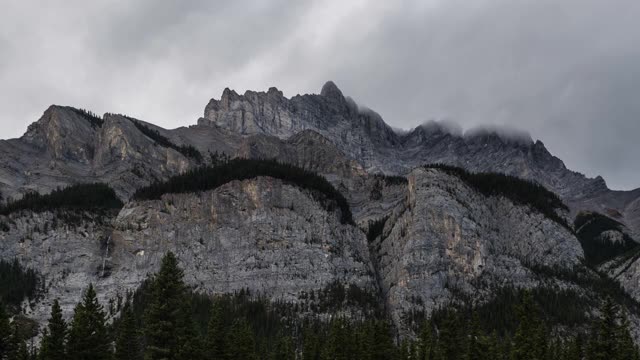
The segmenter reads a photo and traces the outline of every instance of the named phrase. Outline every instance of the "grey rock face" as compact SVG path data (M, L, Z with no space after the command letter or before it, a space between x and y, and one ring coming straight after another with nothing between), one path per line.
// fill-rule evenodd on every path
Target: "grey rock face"
M502 197L487 198L470 188L456 177L433 169L416 169L409 174L409 195L407 201L399 204L386 224L382 235L373 243L384 295L396 324L403 328L403 315L413 310L423 308L427 313L451 301L461 294L470 295L478 302L491 297L492 290L507 285L530 287L538 285L535 274L530 268L537 265L570 269L579 264L584 256L578 240L564 227L525 206L518 206Z
M166 194L161 200L127 203L120 213L101 217L86 214L74 227L57 220L53 213L10 215L10 232L0 233L0 259L16 259L41 271L48 281L45 297L26 312L41 322L47 317L51 300L59 297L67 315L89 282L94 282L103 303L136 288L149 273L157 270L162 255L169 250L176 252L185 270L186 279L196 290L212 293L231 292L246 288L274 299L297 301L301 293L321 289L334 280L381 295L398 329L406 329L404 314L411 310L430 311L466 293L481 301L491 298L492 290L502 285L537 286L536 265L570 269L584 257L577 239L566 229L534 211L500 197L485 198L457 178L438 171L414 168L425 163L446 163L477 171L500 172L535 180L561 195L575 212L584 209L607 213L637 232L640 227L640 190L625 192L610 191L602 178L590 179L569 170L540 143L525 137L510 138L492 131L463 134L436 126L421 126L406 134L395 133L375 112L360 108L331 82L324 86L320 95L303 95L287 99L277 89L240 95L226 88L220 100L211 100L197 125L168 130L144 123L177 146L192 145L206 157L215 151L235 157L273 158L321 173L349 200L357 227L340 224L335 214L326 211L304 191L270 178L231 182L215 190L196 194ZM141 132L127 116L107 115L99 125L75 109L53 106L19 139L0 141L0 191L6 196L18 197L30 190L44 192L76 182L106 182L126 201L137 188L201 165L172 148L163 146ZM609 270L639 300L640 265L632 262L611 264ZM370 221L388 218L381 236L368 245L364 232ZM407 175L408 183L387 181L373 173Z
M46 280L48 292L27 314L41 322L46 320L53 299L59 298L65 312L68 316L88 284L94 283L103 304L136 289L149 273L157 270L163 255L169 250L177 254L185 271L185 280L198 291L206 293L230 293L244 289L275 299L297 302L302 293L322 289L335 280L345 285L354 285L374 295L378 290L365 236L357 227L341 224L336 213L326 211L305 191L275 179L262 177L251 180L231 182L215 190L196 194L167 194L160 200L128 203L116 216L104 218L100 224L96 215L84 219L79 227L66 226L51 213L12 215L11 220L14 224L8 233L0 233L0 259L17 258L24 264L40 271Z
M222 128L244 135L266 134L285 139L304 130L311 129L324 136L348 157L356 161L369 172L380 172L392 174L403 174L415 167L427 163L444 163L465 168L472 171L498 172L516 176L538 182L560 195L571 205L574 215L581 210L604 212L611 208L621 213L621 220L638 232L639 217L627 208L640 197L640 192L617 192L609 190L601 177L590 179L581 174L568 170L561 160L549 153L541 141L534 142L527 136L509 137L496 130L473 131L463 135L437 125L420 126L406 134L397 134L373 111L359 109L351 100L346 98L333 82L327 82L319 95L295 96L289 100L272 87L267 93L247 91L243 96L226 89L220 100L212 99L205 109L205 117L198 123Z
M49 192L54 189L76 183L101 182L110 184L122 198L126 199L139 187L146 185L151 181L180 173L194 165L193 161L171 148L161 146L138 130L129 119L116 115L106 116L101 125L93 125L87 116L72 108L53 106L47 110L39 121L31 125L23 137L18 139L0 141L0 151L3 155L0 159L0 190L5 197L20 198L25 191Z

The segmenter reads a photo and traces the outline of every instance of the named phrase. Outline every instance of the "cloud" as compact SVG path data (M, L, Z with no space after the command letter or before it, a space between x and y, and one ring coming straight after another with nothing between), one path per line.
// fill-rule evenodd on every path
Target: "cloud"
M224 88L265 90L275 85L288 96L317 91L326 80L334 80L345 94L376 111L395 128L412 128L430 119L452 119L464 128L505 126L526 130L542 141L570 167L593 176L602 174L613 188L640 187L640 171L635 154L640 153L640 102L636 101L640 79L640 26L636 20L640 15L640 2L632 0L479 0L471 2L462 0L340 1L179 1L175 0L105 1L54 0L39 4L24 1L8 0L0 17L0 138L16 137L52 103L80 106L99 112L122 112L167 127L193 125L210 97L218 97Z

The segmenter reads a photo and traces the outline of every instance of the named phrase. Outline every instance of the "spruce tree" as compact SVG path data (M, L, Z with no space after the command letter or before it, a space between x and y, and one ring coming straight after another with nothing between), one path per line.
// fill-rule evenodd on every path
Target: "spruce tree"
M279 334L276 338L274 346L272 350L269 358L272 360L295 360L295 347L292 338L283 334Z
M546 356L547 344L547 333L543 322L541 321L538 307L534 302L530 292L525 292L522 303L517 307L518 319L518 326L515 334L512 351L512 356L513 360L544 360Z
M225 360L226 350L225 339L226 335L222 318L222 308L219 300L213 299L207 330L207 335L205 341L205 355L208 360Z
M601 318L595 325L591 335L591 341L589 347L589 352L588 356L590 360L609 360L616 356L618 328L618 309L617 307L611 298L607 298L604 303L601 309Z
M621 360L626 359L634 359L637 355L637 349L635 345L634 341L629 329L629 322L627 316L622 316L618 328L616 336L617 340L616 351L616 358Z
M421 360L433 360L434 358L435 340L433 336L433 324L430 322L425 322L422 329L419 339L419 355Z
M181 312L177 326L179 342L179 347L177 357L180 360L200 360L204 358L203 353L203 345L201 339L197 333L190 309L192 308L186 296L182 304Z
M389 323L385 321L376 321L374 325L373 351L372 358L373 360L391 359L395 357L395 351L394 342L391 333L391 329Z
M227 351L227 358L235 360L256 360L257 358L255 351L255 342L253 332L250 326L243 318L235 321L230 330Z
M42 360L65 360L66 358L65 344L67 333L67 325L62 316L62 312L58 301L56 298L51 308L51 313L47 327L44 332L41 345L40 358Z
M440 330L438 352L440 357L445 360L456 360L460 359L464 349L466 348L464 340L460 334L461 330L459 315L455 311L449 310L441 326Z
M22 336L17 322L14 322L12 331L9 343L9 349L8 353L6 357L7 360L29 360L29 354L27 350L26 343Z
M10 349L11 335L11 328L8 315L3 304L0 301L0 359L4 359L8 354Z
M134 314L130 303L127 303L123 308L119 324L118 325L115 346L116 346L115 353L115 360L142 360L142 354L140 348L140 341Z
M111 344L108 334L105 322L105 314L102 307L98 302L95 291L91 283L83 297L82 302L77 305L75 309L69 332L67 347L67 358L71 360L102 360L110 359L112 355L111 350Z
M465 357L468 360L482 360L489 359L488 353L489 349L489 345L487 337L483 333L480 325L480 321L477 313L474 313L469 327L470 332L468 336L467 347Z
M145 359L152 360L168 359L173 360L177 359L181 347L178 327L182 319L185 299L187 290L183 280L183 272L178 265L178 260L172 252L168 252L162 259L160 271L150 280L150 299L144 315L144 331L146 342Z

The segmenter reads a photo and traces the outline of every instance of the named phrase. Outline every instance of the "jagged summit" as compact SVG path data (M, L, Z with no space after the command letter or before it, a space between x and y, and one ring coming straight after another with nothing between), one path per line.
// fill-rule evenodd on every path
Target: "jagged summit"
M109 180L118 176L116 189L120 195L130 194L148 178L127 174L133 168L145 168L158 179L193 165L177 149L193 146L207 159L208 153L223 152L232 156L275 157L282 160L303 158L309 168L331 169L331 154L338 154L343 160L333 162L346 165L339 169L361 169L370 173L407 174L414 168L429 163L442 163L462 167L472 171L499 172L536 181L556 192L577 209L600 211L604 208L616 208L623 214L627 206L637 198L633 193L621 193L613 200L605 198L609 192L602 178L591 179L570 170L539 141L534 142L528 133L500 127L482 127L465 131L449 121L427 122L406 133L395 131L374 111L362 106L343 94L333 81L327 81L319 94L298 95L288 98L274 86L263 92L247 90L242 95L229 88L224 89L219 99L210 99L197 126L167 130L142 121L136 123L151 129L144 131L127 117L111 116L100 117L76 108L54 105L48 109L40 120L33 124L21 139L3 143L0 148L6 148L5 171L0 170L0 179L14 179L10 182L0 183L0 190L7 188L6 193L15 194L30 188L50 189L79 177L97 181L110 166ZM293 140L301 133L316 133L335 149L322 158L322 167L314 163L312 153L325 154L321 141L311 145ZM310 146L312 150L293 150L297 146ZM290 157L288 153L306 154L302 157ZM151 161L154 165L149 167L143 163ZM74 164L70 170L60 168ZM15 173L19 175L20 181L15 181Z
M333 81L327 81L322 87L320 95L321 95L325 97L334 99L339 100L343 100L344 96L340 89L337 86Z

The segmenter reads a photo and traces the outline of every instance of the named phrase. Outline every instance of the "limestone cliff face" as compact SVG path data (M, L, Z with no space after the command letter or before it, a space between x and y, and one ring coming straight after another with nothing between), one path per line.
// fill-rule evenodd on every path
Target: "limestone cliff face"
M402 329L403 325L403 315L417 309L422 309L428 312L453 300L462 294L472 296L477 302L490 297L493 290L507 284L528 287L537 285L536 274L530 267L537 265L570 269L581 262L583 252L577 239L566 228L525 206L519 206L502 197L486 197L478 193L456 177L433 169L416 169L409 174L409 195L407 201L398 204L385 226L382 235L375 240L372 246L380 277L382 289L393 319Z
M618 192L609 190L601 177L590 179L579 173L569 170L561 160L550 153L541 141L534 142L527 134L507 135L499 129L472 131L462 134L435 123L419 126L405 134L396 133L373 111L359 108L352 100L344 96L333 82L327 82L319 95L296 96L287 100L278 89L272 88L267 92L247 91L243 96L226 88L219 101L213 98L205 108L204 118L199 121L199 125L222 128L244 136L263 134L273 136L284 140L306 130L312 130L322 135L346 156L356 161L369 173L405 174L415 167L428 163L443 163L461 167L472 171L505 173L538 182L561 196L571 206L573 215L582 210L605 212L612 209L621 213L621 220L639 233L638 215L627 208L640 197L638 192Z
M111 282L104 275L109 275L109 268L103 266L103 259L107 251L107 245L112 229L111 223L117 213L102 213L57 211L41 213L22 212L0 217L0 221L9 225L9 231L0 233L0 258L6 260L17 259L25 266L30 267L43 276L45 291L42 298L34 304L24 306L25 313L41 323L45 322L48 317L53 299L58 298L66 315L70 315L84 290L90 282L98 284L100 290L105 290L105 282ZM113 289L99 292L101 303L106 304L119 291L124 295L124 290L131 288L132 284L117 284L117 286L112 283Z
M573 215L582 210L620 213L619 219L636 233L640 233L639 191L611 191L601 177L591 179L566 168L563 162L548 151L543 143L521 134L517 136L506 135L498 129L467 132L454 131L436 123L419 126L407 133L396 133L373 111L358 107L354 101L344 96L334 83L328 82L317 95L299 95L288 99L274 87L265 92L248 91L241 95L227 88L219 99L212 99L205 108L204 115L196 125L169 130L146 124L178 146L195 146L207 160L209 153L222 152L230 156L253 157L274 157L282 161L296 163L323 174L346 177L363 172L402 175L425 163L444 163L475 171L501 172L538 182L561 196L570 205ZM0 142L0 191L5 196L19 197L26 191L48 192L55 188L77 182L99 181L113 184L121 198L127 199L137 188L157 179L164 179L199 164L171 148L161 146L134 127L130 119L115 114L97 120L70 107L51 106L39 121L33 124L22 138Z
M90 281L95 284L104 304L137 288L149 273L157 270L163 255L168 251L176 253L185 271L185 279L195 290L206 293L230 293L244 289L275 299L297 302L303 293L322 289L336 280L344 285L354 285L376 297L378 290L365 236L357 227L341 224L337 213L328 212L305 191L271 178L262 177L250 180L231 182L215 190L196 194L167 194L160 200L128 203L117 216L103 217L87 214L78 227L67 225L52 213L13 215L5 221L11 223L9 232L0 234L0 258L7 259L17 258L24 264L40 271L45 278L47 289L43 299L26 313L40 321L46 320L51 302L58 297L68 315Z
M57 188L80 182L102 182L110 184L123 199L127 199L138 187L148 185L150 181L161 179L178 174L195 165L195 162L172 148L162 146L143 134L133 124L132 120L118 115L107 115L104 119L92 117L76 109L68 107L53 106L47 109L39 121L31 125L23 137L17 139L0 141L0 165L0 190L5 198L9 197L20 198L25 191L34 191L46 193Z

